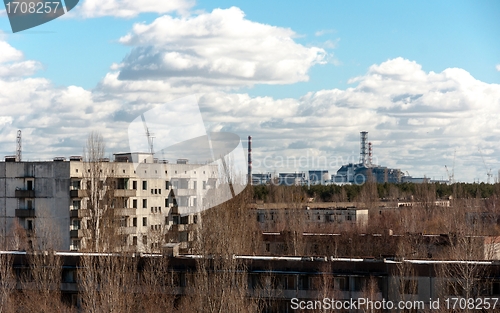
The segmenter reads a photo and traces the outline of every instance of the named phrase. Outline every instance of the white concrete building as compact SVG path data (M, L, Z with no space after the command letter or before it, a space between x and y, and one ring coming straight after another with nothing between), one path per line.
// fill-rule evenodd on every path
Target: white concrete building
M191 164L185 159L179 160L174 164L154 159L147 153L126 153L115 155L114 163L104 158L97 167L91 167L79 157L71 157L69 162L60 157L48 162L0 162L0 228L6 241L12 236L16 223L25 229L28 237L45 235L45 230L57 238L56 248L61 250L77 250L84 246L89 233L87 226L90 214L89 193L91 188L89 183L94 177L98 182L100 197L107 193L108 197L105 207L111 209L115 217L119 222L119 231L123 245L131 250L144 251L157 251L174 225L195 224L201 211L218 203L215 192L218 182L218 166L213 164ZM187 241L192 240L188 227L174 227L178 232L178 241Z

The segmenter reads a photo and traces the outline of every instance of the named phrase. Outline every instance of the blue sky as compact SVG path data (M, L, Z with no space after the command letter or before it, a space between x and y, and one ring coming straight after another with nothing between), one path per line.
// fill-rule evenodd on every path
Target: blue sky
M6 15L0 16L1 40L23 56L12 53L3 62L0 49L0 74L2 63L8 69L17 63L26 73L0 76L1 87L13 90L17 85L31 88L30 97L17 103L7 89L0 90L0 104L6 108L0 127L4 139L0 141L0 151L8 155L15 129L24 129L31 137L25 146L27 156L48 158L56 154L79 154L85 133L95 127L111 134L121 128L137 114L159 103L194 93L204 99L222 99L225 109L201 106L205 118L214 129L234 131L244 138L250 132L254 134L257 157L276 160L306 155L336 159L357 156L359 130L368 130L379 155L380 164L408 170L413 176L445 177L444 164L451 164L455 153L457 178L464 180L486 180L485 170L490 167L495 175L500 167L499 149L500 131L495 119L499 107L500 61L500 3L496 1L313 1L172 1L170 6L147 0L138 8L132 1L82 0L70 15L26 31L12 34ZM109 144L110 150L126 149L123 138ZM62 113L50 112L51 105L63 100L74 104L61 104ZM238 40L231 31L241 26L242 39L238 46L230 46ZM209 40L185 29L185 25L205 32ZM177 33L169 31L176 27L186 36L169 40ZM283 170L301 170L303 166L288 164ZM30 106L29 114L13 109L23 105ZM156 64L160 57L174 58L164 64ZM395 101L405 94L409 100L405 103ZM280 60L291 67L275 66ZM186 60L188 68L176 68ZM136 23L142 23L143 28L134 28ZM483 164L479 148L486 158ZM262 44L258 38L269 38ZM155 66L163 70L150 71ZM198 55L195 59L183 58Z

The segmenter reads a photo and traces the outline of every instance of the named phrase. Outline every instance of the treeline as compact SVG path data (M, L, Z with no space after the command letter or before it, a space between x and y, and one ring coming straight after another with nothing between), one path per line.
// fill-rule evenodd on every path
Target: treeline
M472 183L456 183L452 184L434 183L419 184L406 182L398 184L390 183L374 184L376 183L369 183L362 185L322 185L302 186L300 188L308 198L312 198L316 201L329 202L335 201L344 202L360 201L365 195L363 192L368 188L375 188L378 199L398 200L408 200L420 194L424 191L432 193L436 199L443 199L450 196L458 198L488 198L500 193L500 184ZM266 202L274 202L275 194L280 188L291 189L298 189L294 186L257 185L259 186L253 186L254 196L254 200L260 200Z

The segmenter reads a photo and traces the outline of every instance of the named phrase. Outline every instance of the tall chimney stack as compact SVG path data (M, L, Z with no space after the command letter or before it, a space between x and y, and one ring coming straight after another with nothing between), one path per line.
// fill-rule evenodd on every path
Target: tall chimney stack
M252 142L252 137L250 136L248 136L248 181L248 185L252 185L252 148L251 150Z

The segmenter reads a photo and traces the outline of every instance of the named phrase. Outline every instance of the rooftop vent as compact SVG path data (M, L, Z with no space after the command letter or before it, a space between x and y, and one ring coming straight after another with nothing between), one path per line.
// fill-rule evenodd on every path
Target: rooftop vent
M69 160L72 161L77 161L81 162L83 160L82 156L70 156Z
M16 156L5 156L5 162L16 162L17 159Z
M66 161L66 158L64 157L54 157L53 161L58 162L62 161Z
M177 159L177 164L188 164L188 159Z

